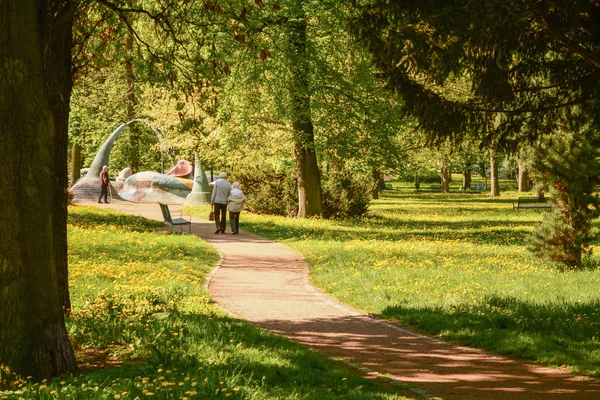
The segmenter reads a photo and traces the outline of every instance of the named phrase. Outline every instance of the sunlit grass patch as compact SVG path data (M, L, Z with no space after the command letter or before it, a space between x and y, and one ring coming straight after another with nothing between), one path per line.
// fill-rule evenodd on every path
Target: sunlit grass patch
M311 266L311 277L314 283L343 301L372 313L412 325L423 331L450 340L549 365L560 366L566 365L577 372L600 376L600 269L565 273L551 263L535 258L525 248L527 237L541 218L540 211L513 211L512 203L519 194L504 192L500 198L490 199L489 195L480 193L416 193L396 191L385 191L381 199L373 202L370 213L365 217L347 221L329 221L317 219L299 219L242 214L241 228L272 239L282 241L304 254Z

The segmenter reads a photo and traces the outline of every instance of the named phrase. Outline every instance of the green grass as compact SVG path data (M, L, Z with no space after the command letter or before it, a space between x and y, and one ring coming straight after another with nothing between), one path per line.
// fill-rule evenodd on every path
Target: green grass
M167 234L154 232L155 228L162 225L142 218L90 207L70 207L68 229L72 308L72 313L67 320L67 328L82 369L80 373L36 383L24 379L18 383L16 390L0 392L0 398L18 399L142 399L146 398L173 399L407 399L394 391L352 374L344 366L323 357L281 337L276 336L248 323L230 318L211 303L202 282L218 261L218 253L197 236Z
M373 203L370 212L366 217L349 221L301 220L242 213L241 228L271 239L283 242L304 254L311 267L311 278L316 285L347 303L382 317L395 320L444 339L551 366L566 367L578 373L600 376L600 270L565 272L548 262L536 259L525 248L527 237L541 217L539 211L512 211L512 203L518 196L516 192L503 192L501 198L489 199L489 193L416 193L412 190L385 191L381 199ZM394 182L394 189L403 188L403 184Z

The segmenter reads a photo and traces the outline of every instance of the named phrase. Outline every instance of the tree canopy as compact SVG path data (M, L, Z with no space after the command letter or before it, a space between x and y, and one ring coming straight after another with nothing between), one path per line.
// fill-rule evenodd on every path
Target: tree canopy
M600 54L600 3L587 0L524 0L507 2L500 0L482 1L412 0L405 1L383 0L353 0L358 15L350 21L349 28L368 48L389 87L401 95L405 102L403 110L418 117L420 125L434 141L443 138L462 138L470 134L477 136L487 145L494 143L513 148L519 143L554 131L560 116L573 107L585 109L591 119L597 123L597 103L599 94ZM457 93L450 84L457 82L466 90Z

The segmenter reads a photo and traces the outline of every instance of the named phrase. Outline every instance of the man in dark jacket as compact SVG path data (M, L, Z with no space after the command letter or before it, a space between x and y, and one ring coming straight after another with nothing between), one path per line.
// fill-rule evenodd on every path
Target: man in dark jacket
M101 187L101 191L100 196L98 200L98 204L103 202L101 200L104 195L104 203L108 204L107 197L109 182L110 184L108 173L108 168L105 164L102 169L99 176L99 180Z

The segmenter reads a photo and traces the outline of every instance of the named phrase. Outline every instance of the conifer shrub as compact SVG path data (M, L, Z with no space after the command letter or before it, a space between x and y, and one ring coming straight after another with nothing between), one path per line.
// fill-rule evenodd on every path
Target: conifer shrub
M538 178L548 185L554 207L553 211L544 215L543 220L534 230L528 248L539 256L553 260L572 269L581 268L587 255L591 255L591 244L598 236L597 230L592 228L592 221L600 216L600 198L596 189L600 183L600 136L597 130L574 116L555 135L536 146L536 159L534 165Z

